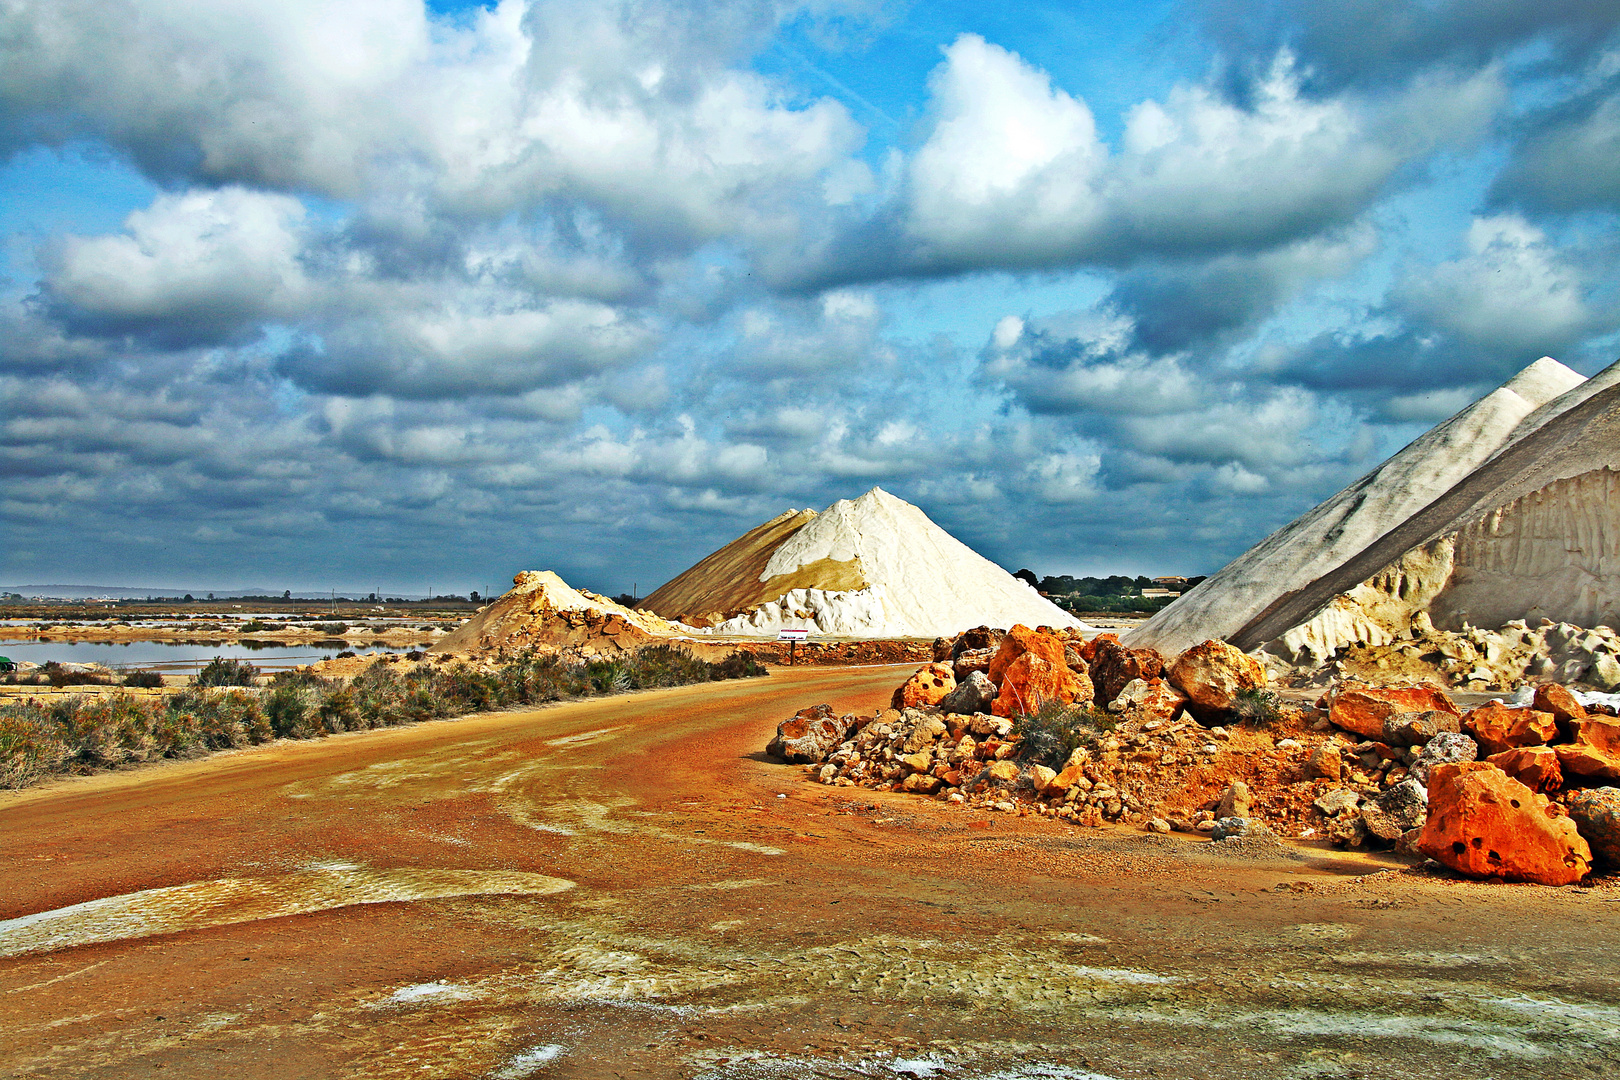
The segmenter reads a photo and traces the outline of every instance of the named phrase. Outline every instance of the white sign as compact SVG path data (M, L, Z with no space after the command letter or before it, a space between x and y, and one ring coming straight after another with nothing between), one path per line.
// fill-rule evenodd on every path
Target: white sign
M779 629L778 640L789 641L795 641L807 639L810 633L809 629Z

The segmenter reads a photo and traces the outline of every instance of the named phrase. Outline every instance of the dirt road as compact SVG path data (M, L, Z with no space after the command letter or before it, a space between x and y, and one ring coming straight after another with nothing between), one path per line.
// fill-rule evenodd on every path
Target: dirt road
M841 710L878 707L898 680L896 668L780 670L767 679L694 687L256 749L142 771L75 779L0 800L0 1076L333 1077L1113 1077L1547 1077L1620 1075L1620 889L1560 890L1439 881L1322 851L1216 856L1206 843L964 811L913 797L822 787L759 753L780 718L820 700Z

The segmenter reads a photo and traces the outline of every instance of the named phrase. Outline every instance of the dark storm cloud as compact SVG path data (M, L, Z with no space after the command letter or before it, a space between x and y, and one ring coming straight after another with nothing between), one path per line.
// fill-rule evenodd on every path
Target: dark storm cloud
M1309 70L1308 83L1315 92L1332 93L1347 87L1398 83L1437 65L1476 69L1529 42L1542 42L1557 56L1557 67L1577 64L1612 40L1620 19L1620 7L1611 0L1431 0L1197 0L1191 5L1207 35L1238 60L1267 57L1283 47L1295 51Z
M1559 213L1591 209L1612 211L1620 209L1620 76L1611 76L1587 91L1534 116L1514 150L1513 155L1493 185L1490 195L1493 204L1518 206L1531 211Z

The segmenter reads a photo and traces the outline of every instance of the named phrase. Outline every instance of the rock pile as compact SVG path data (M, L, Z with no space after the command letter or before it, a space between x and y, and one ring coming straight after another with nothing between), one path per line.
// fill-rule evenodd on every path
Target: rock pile
M935 645L934 660L899 688L891 707L873 716L832 717L825 705L813 714L825 734L804 754L808 710L785 723L770 749L829 785L886 788L986 809L1053 817L1084 825L1131 824L1156 832L1181 831L1218 838L1274 834L1425 854L1464 874L1557 884L1578 880L1594 866L1620 868L1620 787L1597 786L1620 778L1620 719L1588 707L1562 685L1544 684L1524 708L1497 701L1464 712L1437 686L1339 685L1309 707L1295 708L1266 697L1264 670L1250 657L1220 642L1200 643L1169 664L1150 650L1131 650L1107 634L1083 643L1044 628L1015 627L1005 633L981 627Z
M1498 692L1545 682L1580 685L1602 692L1620 691L1620 635L1605 625L1589 629L1569 623L1543 620L1535 627L1522 620L1513 620L1494 631L1469 626L1455 632L1434 628L1426 611L1415 615L1410 628L1387 643L1355 645L1340 651L1323 664L1278 672L1293 686L1322 686L1351 677L1375 681L1434 681L1451 688L1475 692Z

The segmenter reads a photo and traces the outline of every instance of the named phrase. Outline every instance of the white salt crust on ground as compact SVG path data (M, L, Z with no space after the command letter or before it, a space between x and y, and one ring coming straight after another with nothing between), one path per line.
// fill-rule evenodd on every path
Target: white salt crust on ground
M1281 596L1304 587L1341 566L1457 484L1501 450L1582 398L1586 379L1553 359L1544 356L1487 396L1429 431L1371 472L1298 519L1280 529L1123 638L1132 647L1151 647L1172 656L1208 638L1230 638ZM1358 620L1337 617L1330 637L1336 637L1341 621L1347 629ZM1321 631L1311 635L1317 648L1325 646Z
M948 636L977 625L1008 627L1017 623L1091 629L1037 593L1033 588L972 550L929 519L922 510L876 487L855 500L840 500L792 534L774 551L759 581L790 574L824 560L843 564L857 558L866 589L842 591L801 588L714 627L709 633L720 635L772 635L785 628L806 629L823 634L867 638Z

